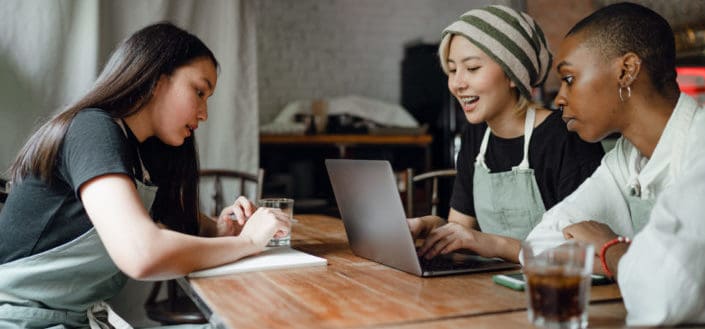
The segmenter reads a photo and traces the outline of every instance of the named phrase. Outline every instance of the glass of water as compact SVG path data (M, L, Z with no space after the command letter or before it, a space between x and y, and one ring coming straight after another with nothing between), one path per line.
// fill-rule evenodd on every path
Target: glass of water
M258 207L272 208L276 208L287 214L290 221L292 220L293 216L294 200L289 198L264 198L257 201ZM279 246L290 246L291 235L290 231L286 236L278 238L272 238L266 246L272 247Z

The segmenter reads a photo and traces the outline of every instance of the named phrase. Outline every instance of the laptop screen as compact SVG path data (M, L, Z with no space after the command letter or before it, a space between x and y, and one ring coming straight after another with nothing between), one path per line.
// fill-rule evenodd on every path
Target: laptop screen
M496 259L488 259L477 256L467 257L469 259L467 268L456 267L450 272L423 270L419 261L414 242L407 223L405 213L392 168L388 161L372 160L326 159L326 166L351 249L358 256L419 276L442 275L454 273L484 271L484 270L517 267L517 265Z

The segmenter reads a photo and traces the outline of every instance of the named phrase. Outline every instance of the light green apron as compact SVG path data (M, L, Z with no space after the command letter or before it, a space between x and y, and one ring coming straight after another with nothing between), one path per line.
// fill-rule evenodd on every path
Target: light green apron
M639 158L643 156L639 154L636 161L635 173L630 179L627 187L628 192L625 196L630 213L630 218L634 235L640 232L649 221L651 211L655 203L657 197L651 193L643 193L638 177L641 168ZM682 161L682 154L688 133L692 126L691 124L685 129L675 132L673 144L674 146L671 152L671 160L669 164L669 173L672 181L679 174ZM683 114L677 118L688 123L692 123L697 107L694 101L689 104L685 104L681 110Z
M0 265L0 328L118 328L123 329L132 328L103 301L117 294L123 287L127 278L112 261L94 227L93 228L74 240L41 253ZM149 209L156 193L156 187L147 186L136 180L138 190L145 206Z
M496 173L491 173L485 162L485 155L491 130L488 126L485 133L474 165L473 188L473 196L476 216L480 227L483 232L505 236L523 240L538 222L545 211L541 195L536 182L533 169L529 168L528 154L530 141L535 120L535 110L531 108L527 110L525 121L524 136L523 159L518 166L513 167L511 171Z
M112 328L127 329L132 327L114 313L108 304L104 301L116 295L123 287L127 278L112 261L95 229L94 227L74 240L41 253L0 265L0 328L49 328L53 329L68 328L84 328L99 329ZM136 179L137 190L146 209L150 209L157 190L157 186L148 186ZM203 324L196 326L176 326L173 328L204 328ZM146 168L142 164L143 176L148 179Z

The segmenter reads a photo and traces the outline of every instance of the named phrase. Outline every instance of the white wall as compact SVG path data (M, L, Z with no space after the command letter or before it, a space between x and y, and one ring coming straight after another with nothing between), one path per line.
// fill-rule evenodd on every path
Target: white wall
M298 0L294 1L272 0L258 0L257 5L257 35L260 124L269 123L287 103L293 100L331 97L355 94L398 104L401 100L401 65L405 44L416 42L435 43L439 41L441 30L467 11L491 3L520 5L524 1L452 0Z

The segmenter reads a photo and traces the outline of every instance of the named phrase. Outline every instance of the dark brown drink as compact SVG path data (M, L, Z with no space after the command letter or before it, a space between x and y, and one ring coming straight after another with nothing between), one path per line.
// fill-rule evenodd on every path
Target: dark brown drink
M578 320L582 317L587 306L586 302L589 298L589 285L585 283L590 279L578 274L571 275L557 271L542 273L532 273L527 271L525 275L527 279L530 303L529 307L532 312L534 317L542 317L545 321L561 323Z

